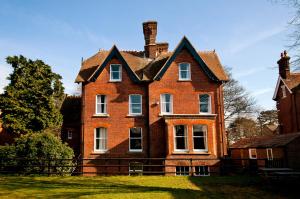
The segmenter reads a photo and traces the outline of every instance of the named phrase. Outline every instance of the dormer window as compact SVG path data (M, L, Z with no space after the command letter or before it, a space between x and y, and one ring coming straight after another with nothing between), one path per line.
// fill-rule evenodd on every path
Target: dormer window
M190 64L188 63L180 63L179 66L179 80L183 81L190 80L191 80Z
M110 67L110 81L117 82L122 80L122 76L121 71L122 71L121 69L121 65L119 64L111 64Z

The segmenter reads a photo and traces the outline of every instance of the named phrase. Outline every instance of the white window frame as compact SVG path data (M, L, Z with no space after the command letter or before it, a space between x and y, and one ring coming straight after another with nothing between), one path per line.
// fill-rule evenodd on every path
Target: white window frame
M202 93L204 94L200 94L198 95L199 109L199 114L211 114L212 113L211 102L211 95L207 93ZM201 95L208 95L208 112L201 112Z
M137 115L142 115L142 104L143 104L142 101L142 95L140 94L130 94L129 97L129 115L134 115L132 116ZM140 109L141 111L138 113L132 113L132 107L131 96L139 96L141 101L140 104ZM136 103L134 104L138 104L140 103Z
M188 150L188 129L187 125L179 124L178 125L174 125L173 129L174 141L174 151L177 152L187 152ZM178 137L184 137L185 139L185 149L177 149L176 147L177 143L176 138ZM185 135L183 136L176 136L176 126L182 126L180 125L184 126L185 131Z
M95 102L96 106L96 114L99 115L107 114L107 95L99 94L97 95L96 96L96 104ZM103 102L101 102L101 97L100 98L100 102L98 102L98 96L106 96L105 97L104 99L106 100ZM105 111L101 112L101 107L99 111L98 109L98 105L100 105L100 108L103 103L104 105L104 110Z
M208 127L207 125L199 124L194 124L192 127L192 131L193 135L192 133L193 145L193 151L200 152L208 152L208 146L207 137L208 131ZM194 136L194 126L197 126L195 125L200 126L206 126L206 131L204 136ZM205 139L204 138L205 149L195 149L194 137L199 138L204 137Z
M72 139L73 135L73 130L67 130L67 137L70 141Z
M175 169L175 176L189 176L190 174L190 166L176 166ZM177 168L180 168L179 174L177 174ZM186 172L185 168L189 168L188 169Z
M108 146L108 135L107 128L103 127L99 127L97 128L95 128L94 131L94 152L103 153L107 152L108 148L107 150ZM102 139L106 140L106 149L96 149L96 145L97 147L96 143L98 138L100 142L101 139ZM99 128L100 129L105 129L106 135L104 138L101 138L101 137L101 133L99 138L96 137L96 133L97 129ZM100 144L99 145L100 147Z
M210 167L206 165L199 165L199 166L195 166L194 169L194 175L196 176L210 176ZM204 175L200 174L200 170L198 171L199 175L198 173L197 175L196 168L199 167L199 170L201 166L202 167L207 167L208 169L207 168L208 173L206 175L205 173L203 174Z
M129 130L129 151L132 152L142 152L143 150L143 138L142 127L131 127L133 128L139 128L141 133L141 137L139 138L131 138L130 135L130 130L131 128ZM131 144L130 143L131 139L141 139L141 149L131 149Z
M122 65L120 64L110 64L110 81L113 82L118 82L122 81ZM112 71L113 73L112 68L112 66L116 66L115 65L119 66L119 72L118 70L119 75L119 79L113 79Z
M256 148L249 148L249 159L257 159L257 152ZM256 157L253 157L254 153L253 152L254 150Z
M267 155L267 159L269 160L273 160L273 152L272 148L268 148L266 149Z
M168 93L164 93L160 95L160 103L161 115L168 115L173 114L173 95ZM165 95L170 95L170 112L166 112L164 111L165 109L164 105L167 104L164 100L163 102L163 98L165 99L165 97L163 97Z
M286 89L285 85L283 85L281 86L282 94L282 98L285 98L286 96Z
M190 63L185 62L179 63L178 69L179 67L179 79L180 81L184 81L191 80L191 67ZM182 78L181 73L182 71L186 71L187 73L187 78ZM181 67L183 65L187 65L187 70L182 70Z

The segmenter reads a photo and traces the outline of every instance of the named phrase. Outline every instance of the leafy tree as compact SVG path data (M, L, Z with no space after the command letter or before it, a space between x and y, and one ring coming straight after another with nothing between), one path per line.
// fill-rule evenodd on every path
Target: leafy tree
M9 132L18 133L41 132L46 129L60 127L62 123L62 116L59 110L64 97L64 88L61 81L61 76L51 71L51 67L40 60L33 61L20 55L21 56L11 56L6 59L7 63L11 65L14 71L7 77L10 81L9 85L5 87L4 94L0 94L0 108L2 112L2 117L3 127Z
M265 111L261 111L258 116L257 118L257 122L260 128L260 134L263 135L268 134L270 131L265 130L268 129L268 125L275 125L275 128L278 124L278 117L277 110L267 110Z
M255 110L255 106L256 102L255 101L246 91L239 83L238 81L233 78L231 72L231 68L225 68L226 72L229 77L229 81L224 85L224 100L225 122L231 121L235 118L239 117L244 114L245 115L246 114L253 113Z
M228 142L231 143L232 143L240 139L245 138L253 137L258 135L259 131L258 125L254 119L242 117L237 117L239 118L234 119L234 121L230 123L227 130L228 136Z

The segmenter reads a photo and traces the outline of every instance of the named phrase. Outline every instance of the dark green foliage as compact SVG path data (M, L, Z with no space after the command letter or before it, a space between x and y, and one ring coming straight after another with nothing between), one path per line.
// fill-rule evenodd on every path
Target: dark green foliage
M75 166L73 161L74 155L73 150L65 144L62 143L60 139L51 133L29 133L16 139L14 146L4 146L0 147L0 159L5 162L4 166L10 166L4 169L10 171L15 171L19 173L27 174L28 173L45 174L49 172L52 174L62 174L70 173L74 170Z
M7 63L13 67L13 71L8 78L10 81L9 85L5 87L4 94L0 95L0 108L2 111L2 117L3 127L9 132L19 133L40 132L49 128L60 127L62 123L62 116L59 110L64 97L64 89L61 80L61 76L51 71L51 67L45 64L43 61L39 60L33 61L22 56L15 56L11 57L7 57Z
M16 156L20 158L19 165L23 168L25 172L37 172L41 173L52 172L56 173L63 174L63 172L71 172L73 169L73 167L63 167L66 166L73 166L73 162L70 160L74 158L74 153L72 149L65 144L63 144L59 138L50 133L31 134L22 135L20 138L17 138L15 143L16 149ZM36 165L34 166L28 166L30 165ZM21 159L25 158L25 160Z
M6 145L4 146L0 146L0 168L1 170L12 171L15 167L17 164L16 157L15 146Z

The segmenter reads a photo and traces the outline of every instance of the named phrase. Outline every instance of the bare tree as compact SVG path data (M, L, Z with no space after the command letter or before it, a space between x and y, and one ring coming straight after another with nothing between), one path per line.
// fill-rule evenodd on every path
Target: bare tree
M224 98L225 122L228 122L227 123L231 121L235 118L240 116L249 114L254 112L256 108L256 103L253 97L250 96L248 92L246 92L245 88L240 85L238 81L233 78L231 72L231 68L225 67L226 72L229 77L229 81L224 85Z

